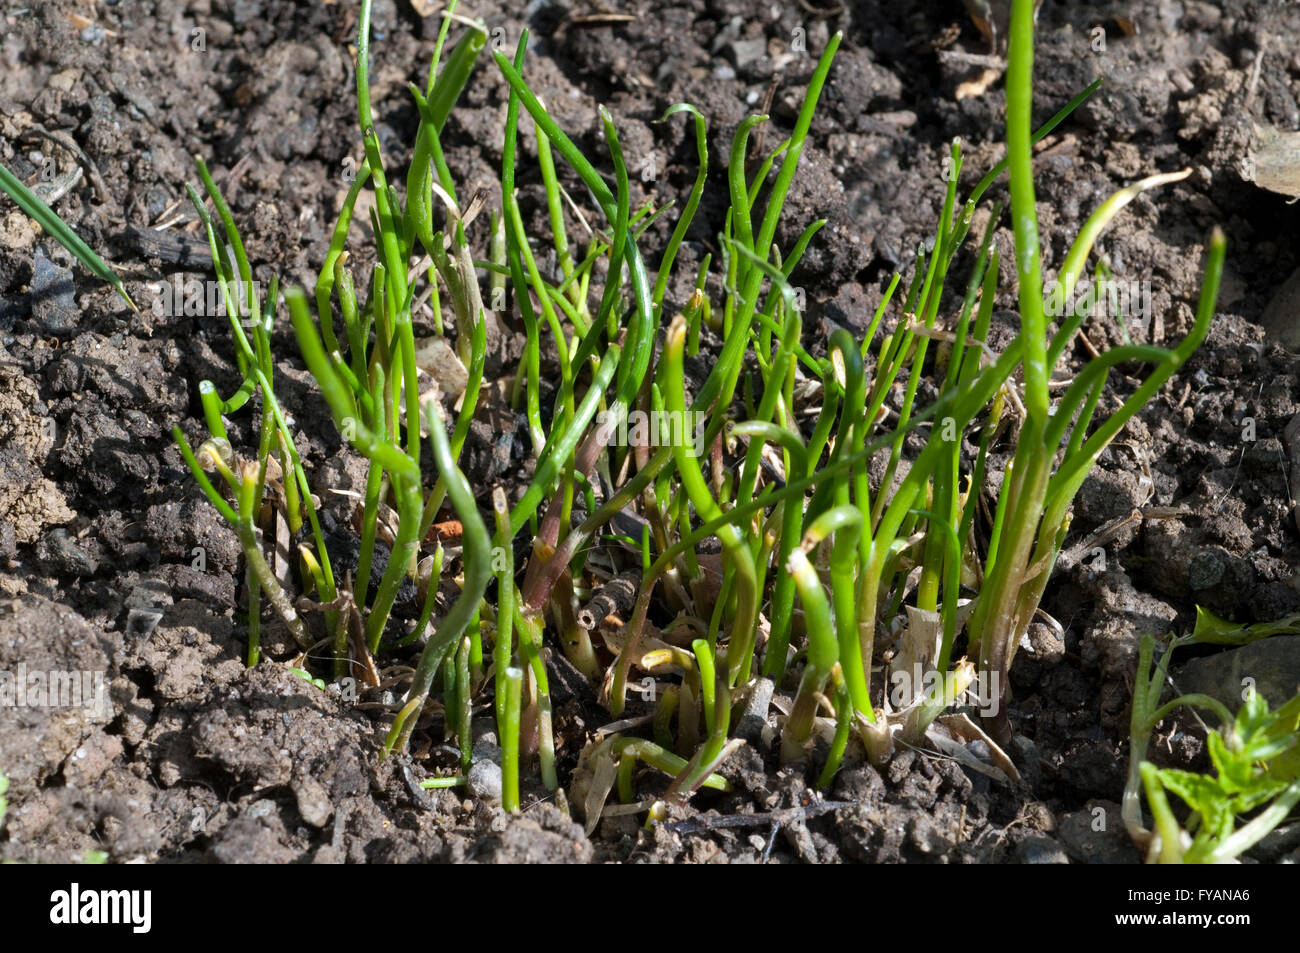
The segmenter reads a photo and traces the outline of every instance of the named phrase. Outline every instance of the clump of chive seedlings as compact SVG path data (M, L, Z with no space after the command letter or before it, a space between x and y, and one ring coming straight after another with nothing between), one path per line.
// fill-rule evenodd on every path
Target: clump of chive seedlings
M402 204L373 129L369 91L369 1L362 4L358 38L358 114L366 159L346 198L313 298L291 289L285 296L299 346L343 437L369 464L361 518L359 572L350 587L335 584L298 456L272 390L269 340L274 300L248 342L232 321L243 384L228 401L201 387L211 442L226 438L221 418L258 394L265 417L257 455L227 483L238 505L226 503L180 440L203 491L242 532L253 592L263 592L288 625L284 599L256 568L257 529L248 527L272 453L311 522L310 571L340 675L351 652L425 643L384 750L404 750L441 671L446 729L459 742L464 773L477 676L489 656L507 810L522 806L522 765L535 755L544 788L557 786L545 655L563 650L620 719L634 666L656 682L651 740L617 733L591 747L586 760L626 802L634 798L638 765L673 774L660 800L685 800L701 787L726 786L716 770L734 748L732 707L762 675L795 692L780 744L786 760L813 759L819 785L829 785L855 734L870 757L887 758L897 732L916 742L975 677L969 660L953 658L962 631L981 676L1004 680L1016 645L1037 608L1063 538L1071 500L1098 455L1198 345L1212 317L1224 246L1214 237L1194 331L1174 350L1125 344L1088 363L1053 409L1045 383L1086 316L1087 301L1048 336L1036 243L1030 146L1067 117L1097 86L1090 87L1031 135L1032 2L1013 4L1008 93L1008 157L958 203L961 151L957 142L934 246L920 249L893 328L883 323L903 279L894 275L862 341L835 330L821 359L808 350L792 276L823 222L812 222L787 250L775 245L778 222L840 40L833 36L818 61L790 137L750 165L750 133L764 117L744 121L733 139L727 181L729 204L718 246L724 299L709 301L706 262L680 314L664 313L676 254L699 206L707 168L707 121L692 105L676 104L663 117L692 117L700 171L654 271L638 247L642 234L669 207L631 206L627 164L610 114L598 112L608 155L593 161L557 125L525 80L526 31L512 56L492 54L509 88L501 167L501 216L490 221L489 260L471 257L470 226L441 146L441 130L485 43L485 30L471 26L438 68L452 16L444 20L425 89L411 88L421 118ZM512 396L527 419L535 467L513 506L495 490L491 534L457 461L480 397L486 322L479 269L497 294L510 291L526 338ZM940 326L940 302L982 196L1009 167L1019 281L1020 333L1000 355L987 349L1000 258L990 217L952 327ZM413 334L415 301L428 299L434 316L450 315L472 379L449 436L440 415L421 404ZM435 623L436 576L413 629L391 634L397 589L418 572L429 529L448 500L465 529L461 595ZM602 583L630 567L599 540L629 512L644 524L631 566L642 579L614 655L605 655L582 608ZM520 122L532 121L558 275L543 274L516 195ZM899 708L872 699L869 672L883 648L938 676L930 688L914 686ZM1016 453L983 541L979 504L993 440L1011 430L1012 405L1023 404ZM1099 231L1139 192L1173 179L1157 175L1118 193L1087 220L1057 279L1077 283ZM702 420L704 458L671 434L641 433L621 447L608 438L635 411ZM584 186L604 220L580 254L568 237L559 159ZM344 251L362 189L372 190L376 264L364 282L351 275ZM1155 365L1137 393L1095 429L1092 421L1110 367L1133 360ZM203 176L236 255L234 263L211 238L219 281L246 280L249 270L223 202ZM687 381L684 355L698 353L704 324L723 338L704 381ZM383 507L398 514L385 570L372 580ZM646 649L651 609L672 616L673 642ZM543 340L560 368L551 406L541 406ZM438 480L430 489L421 484L421 420L428 429ZM803 377L821 398L810 432L798 426ZM878 645L878 631L906 611L904 646ZM926 433L924 446L900 480L907 433ZM939 397L926 408L915 404L924 375L935 373ZM701 543L713 536L723 549L712 578ZM999 741L1008 730L1002 697L988 724ZM886 479L873 486L869 464L883 453ZM516 566L513 543L523 533L529 557ZM942 365L930 360L934 339L943 340ZM763 477L775 459L781 479ZM746 417L730 417L739 396Z

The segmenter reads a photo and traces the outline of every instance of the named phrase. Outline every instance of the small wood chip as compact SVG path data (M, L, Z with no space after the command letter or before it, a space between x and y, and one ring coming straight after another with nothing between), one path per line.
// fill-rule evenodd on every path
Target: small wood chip
M629 611L632 607L635 600L641 577L641 572L629 571L615 576L593 594L592 599L577 613L577 621L584 629L593 630L608 616Z

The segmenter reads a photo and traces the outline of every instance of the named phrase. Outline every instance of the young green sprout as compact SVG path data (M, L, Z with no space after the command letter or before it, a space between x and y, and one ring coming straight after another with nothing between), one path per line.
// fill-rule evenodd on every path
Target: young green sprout
M0 163L0 189L9 195L27 215L40 225L43 230L57 240L93 274L101 280L110 285L134 312L140 311L127 292L119 276L34 192L5 166Z

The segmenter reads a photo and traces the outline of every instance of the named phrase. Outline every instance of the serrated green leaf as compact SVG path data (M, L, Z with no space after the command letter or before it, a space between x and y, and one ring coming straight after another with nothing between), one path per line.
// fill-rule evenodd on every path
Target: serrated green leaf
M1200 816L1200 830L1197 837L1208 836L1216 839L1232 831L1234 819L1230 797L1215 777L1175 769L1162 769L1159 773L1160 780L1167 790L1176 795Z
M1224 619L1204 607L1198 606L1196 623L1190 639L1190 644L1210 644L1242 646L1273 635L1300 633L1300 613L1272 622L1241 625Z
M1266 803L1287 787L1287 782L1273 780L1262 774L1255 779L1252 790L1241 792L1234 796L1231 803L1232 813L1239 815L1249 812Z
M1255 770L1253 761L1236 750L1231 749L1219 733L1211 732L1207 737L1207 751L1218 775L1219 783L1225 792L1231 794L1251 789L1255 776Z

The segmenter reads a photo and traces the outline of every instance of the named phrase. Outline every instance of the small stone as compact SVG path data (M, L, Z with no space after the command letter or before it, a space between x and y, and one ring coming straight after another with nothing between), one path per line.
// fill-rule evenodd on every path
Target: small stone
M1016 846L1015 853L1018 862L1025 864L1069 864L1069 857L1059 843L1052 838L1041 834L1032 834L1022 839Z
M1300 269L1296 269L1277 289L1261 315L1260 322L1269 337L1279 342L1291 351L1300 351L1300 321L1296 320L1300 312Z
M437 389L444 397L453 400L464 393L468 380L468 373L459 356L445 338L440 336L418 339L415 343L415 355L417 368L431 378L431 386L436 384ZM429 390L422 387L422 398Z
M1029 626L1027 637L1029 644L1029 649L1035 660L1047 667L1053 667L1065 658L1065 644L1056 630L1051 626L1041 623L1034 623Z
M734 40L726 45L726 50L737 69L741 69L749 64L766 56L767 52L766 39L754 39L752 40Z
M471 758L472 762L489 761L499 765L501 761L501 750L495 742L495 738L489 739L485 737L475 741L472 748Z
M1176 669L1173 676L1183 692L1201 692L1216 698L1235 710L1240 707L1243 691L1249 684L1273 707L1278 707L1294 696L1300 680L1300 636L1275 636L1240 647L1229 649L1210 656L1190 660Z
M260 799L248 807L243 813L243 816L249 819L255 820L274 815L277 813L277 806L274 800L268 799Z
M1251 173L1250 178L1258 186L1289 197L1293 200L1300 197L1300 133L1281 128L1266 126L1255 130L1259 145L1258 152L1252 153L1248 166Z
M1285 854L1300 849L1300 823L1294 823L1276 828L1264 836L1255 847L1251 849L1251 855L1264 862L1281 862Z
M71 271L50 261L38 248L33 259L33 275L30 286L33 319L44 332L55 335L68 335L76 329L79 316L74 295L74 283Z
M481 800L492 803L501 801L503 787L502 768L491 760L482 760L472 764L469 770L467 780L467 788L470 794Z
M1188 586L1195 590L1207 589L1217 585L1223 580L1227 566L1226 552L1217 547L1206 547L1196 554L1192 559L1188 569Z
M93 576L99 567L99 560L62 527L56 527L48 532L40 541L37 548L37 559L44 570L54 573L81 578Z
M334 814L334 808L327 791L323 784L310 776L299 779L293 786L299 814L306 823L317 828L323 828Z
M128 611L126 623L124 630L125 635L147 638L154 630L164 615L160 610L131 607Z
M496 723L494 718L475 718L472 722L472 735L476 747L481 743L486 743L499 751L499 744L496 731Z
M753 685L737 720L735 732L736 736L744 739L752 744L757 745L761 742L761 736L767 721L767 716L774 690L773 680L766 678L760 678Z

